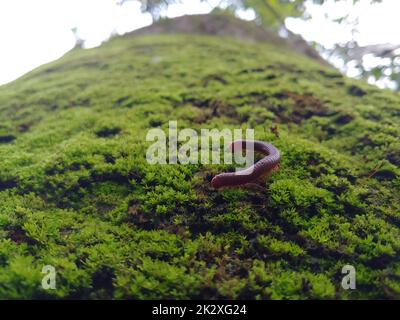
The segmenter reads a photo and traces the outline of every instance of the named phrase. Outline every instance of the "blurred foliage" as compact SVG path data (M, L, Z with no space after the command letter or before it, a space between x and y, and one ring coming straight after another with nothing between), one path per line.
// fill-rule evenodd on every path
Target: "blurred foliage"
M358 20L352 21L348 15L331 18L331 21L341 24L352 25L352 39L345 43L337 44L332 48L325 48L317 44L313 45L325 56L338 58L342 60L345 66L344 71L349 65L358 70L359 78L364 78L373 82L384 81L387 85L391 81L391 87L397 90L400 88L400 54L394 51L400 48L399 44L395 45L379 44L361 47L353 36L358 32L357 26ZM306 4L312 3L316 5L323 5L330 0L229 0L229 7L235 10L241 8L254 10L256 14L256 21L274 30L285 29L289 38L295 35L285 27L285 19L289 17L300 17L304 19L312 18L306 8ZM373 66L365 64L364 58L367 54L376 58ZM334 0L334 2L351 2L354 6L361 0ZM368 0L371 5L381 2L385 0ZM326 18L330 19L328 15Z
M256 12L257 20L261 24L277 30L283 26L284 26L284 19L287 17L299 17L303 15L305 11L304 0L234 0L230 1L230 6L237 8L252 9Z
M141 3L143 12L148 12L152 15L153 19L156 19L160 17L160 13L168 7L168 5L173 4L179 2L179 0L139 0Z

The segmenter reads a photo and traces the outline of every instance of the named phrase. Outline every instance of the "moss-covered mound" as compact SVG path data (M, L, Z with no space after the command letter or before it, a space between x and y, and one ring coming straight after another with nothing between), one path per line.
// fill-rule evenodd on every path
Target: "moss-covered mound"
M398 298L400 294L400 142L400 95L342 77L339 73L287 51L271 46L237 42L216 37L173 35L115 38L99 48L88 50L73 50L60 60L42 67L0 89L0 298L257 298L268 299L301 298ZM256 139L272 142L282 151L281 167L261 188L214 190L208 184L215 173L232 169L230 165L149 165L146 161L146 132L153 127L167 128L169 120L178 120L179 128L255 128ZM357 290L342 290L342 266L351 264L356 268ZM57 272L57 290L42 290L42 267L53 265Z

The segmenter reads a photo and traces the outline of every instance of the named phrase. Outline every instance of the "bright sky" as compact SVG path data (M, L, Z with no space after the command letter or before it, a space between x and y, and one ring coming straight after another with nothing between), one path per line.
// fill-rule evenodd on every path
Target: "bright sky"
M86 40L85 47L95 47L108 38L112 32L122 34L150 24L152 20L149 14L142 14L140 10L140 3L136 1L129 1L121 6L115 5L119 0L0 0L0 85L9 82L38 66L56 59L60 57L74 46L75 39L71 29L77 27L81 38ZM363 0L354 7L332 2L321 7L311 5L308 9L313 15L313 19L305 22L298 19L288 19L287 24L292 30L303 35L306 39L316 41L330 47L334 42L343 42L349 39L350 33L348 28L336 24L328 23L323 14L327 13L338 17L349 13L353 17L358 17L360 34L355 36L362 45L387 42L392 43L400 42L398 34L400 27L400 20L398 16L400 9L400 0L383 0L383 4L369 5L367 0ZM211 10L211 6L199 0L182 0L183 4L172 5L164 15L171 17L179 16L184 14L207 13ZM253 12L241 12L241 16L250 20L253 16ZM210 0L210 4L217 4L220 0Z
M288 19L286 23L288 27L301 34L306 40L315 41L324 45L330 47L335 43L343 42L350 39L351 35L351 28L335 23L330 23L326 21L325 15L328 14L331 19L342 17L348 14L351 20L358 18L358 26L360 33L354 36L361 46L382 43L399 43L400 39L399 35L400 25L399 13L400 13L400 0L385 0L381 3L371 5L369 0L362 0L353 6L351 1L336 2L331 0L322 6L308 5L307 10L312 14L313 18L308 21L302 21L299 19Z
M360 46L389 43L396 44L400 43L399 31L400 29L400 20L398 17L400 10L400 0L383 0L382 3L371 4L369 0L361 0L353 6L351 1L341 1L337 2L330 0L322 6L311 5L307 6L307 10L312 15L312 19L307 21L290 18L286 20L286 26L295 32L300 34L308 41L314 41L323 45L327 48L332 48L335 43L344 43L352 39L352 27L349 25L335 23L328 21L348 15L350 21L357 21L357 25L358 33L354 33L354 38ZM388 61L368 55L363 58L364 66L370 68ZM395 88L396 84L387 78L376 81L373 79L369 79L369 83L373 83L382 88ZM359 72L350 62L346 69L347 75L353 77L358 76ZM337 67L343 69L343 60L334 59L330 61ZM329 15L329 19L325 18Z

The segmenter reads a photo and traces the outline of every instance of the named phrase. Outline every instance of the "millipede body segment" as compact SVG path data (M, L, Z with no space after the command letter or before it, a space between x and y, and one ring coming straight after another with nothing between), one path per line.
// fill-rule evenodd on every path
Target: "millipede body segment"
M267 175L278 166L280 158L280 153L278 149L271 144L260 141L246 140L236 140L230 146L230 150L233 152L239 148L244 149L253 150L266 155L266 156L248 168L246 169L234 172L222 173L214 176L211 182L211 186L215 188L230 187L239 186L255 182L261 178Z

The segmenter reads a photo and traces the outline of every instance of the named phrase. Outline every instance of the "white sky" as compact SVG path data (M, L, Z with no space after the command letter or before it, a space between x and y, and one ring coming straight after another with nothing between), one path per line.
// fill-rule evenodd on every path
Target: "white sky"
M385 43L400 43L400 21L399 17L400 9L400 0L385 0L381 3L371 4L369 0L360 0L357 4L353 6L350 1L336 2L331 0L322 6L308 5L307 9L314 17L309 21L303 21L291 18L286 21L287 26L294 31L303 35L306 40L318 42L330 48L335 43L342 43L350 39L351 35L350 28L346 27L341 24L327 22L325 16L327 13L331 19L342 17L348 14L351 20L358 18L358 28L360 32L354 36L361 46L372 44Z
M152 20L149 14L141 14L140 5L138 1L129 1L121 6L116 6L117 0L0 0L0 85L9 82L38 66L56 59L60 57L74 46L75 39L71 31L74 26L78 28L80 37L86 40L85 47L94 47L105 41L113 31L122 34L150 24ZM400 9L400 0L383 0L383 4L369 5L367 0L361 0L359 4L354 6L331 2L321 7L312 5L308 9L313 15L313 19L309 21L301 21L297 19L288 19L287 24L292 30L303 35L306 39L321 43L326 46L330 46L336 42L344 42L349 39L350 30L342 25L328 23L323 14L327 13L337 17L350 13L352 17L359 17L359 27L360 33L356 37L362 45L378 43L400 43L400 20L398 16ZM207 13L211 10L210 5L199 0L183 0L183 4L172 5L164 15L171 17L179 16L184 14ZM250 20L253 16L252 12L242 12L241 16ZM220 0L212 0L210 4L216 4Z

